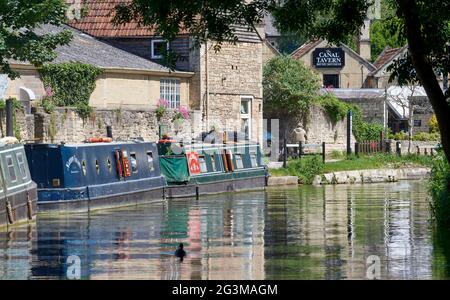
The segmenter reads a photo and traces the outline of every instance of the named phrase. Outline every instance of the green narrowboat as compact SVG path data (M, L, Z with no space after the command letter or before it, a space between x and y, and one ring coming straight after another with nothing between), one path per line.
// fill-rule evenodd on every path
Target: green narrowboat
M0 231L6 230L12 226L29 222L34 220L35 216L37 199L37 192L36 185L31 178L23 145L19 144L9 144L1 143L0 148Z
M259 144L253 143L197 144L181 145L177 143L159 141L158 148L160 159L161 173L166 179L168 185L165 194L167 198L192 197L199 197L200 195L225 192L259 189L263 188L267 185L268 171L267 167L262 162L262 155Z

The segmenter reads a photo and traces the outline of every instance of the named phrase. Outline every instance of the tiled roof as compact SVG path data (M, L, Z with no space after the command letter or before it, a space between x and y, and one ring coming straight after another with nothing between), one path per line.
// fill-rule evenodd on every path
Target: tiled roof
M124 37L152 37L157 34L156 30L148 29L150 28L140 26L137 21L131 21L130 23L119 25L115 25L111 22L115 14L115 8L119 3L130 2L130 0L86 0L84 5L87 7L87 14L78 20L72 20L68 22L68 25L79 30L95 37L103 38ZM260 42L261 40L256 32L252 29L250 30L244 26L240 25L235 25L234 28L238 41L251 42ZM180 35L187 35L189 32L181 30ZM66 2L70 4L78 0L66 0Z
M96 37L142 37L155 35L155 31L142 27L135 21L125 24L116 26L111 22L115 14L115 7L119 4L125 2L129 2L129 0L87 0L85 4L87 9L87 14L78 20L71 20L67 24L79 30ZM71 4L80 0L66 0L67 3Z
M98 40L91 36L74 29L67 26L58 27L53 25L44 25L34 31L39 35L49 33L56 33L66 29L72 30L73 38L68 45L61 46L56 49L57 57L52 63L74 62L80 62L89 64L104 68L121 69L133 69L170 72L170 69L164 66L124 51ZM28 62L23 62L11 61L11 63L28 64Z
M377 69L379 69L384 66L384 65L390 61L405 48L401 47L403 48L392 48L388 47L383 50L383 51L378 57L375 61L374 64Z
M311 40L305 43L295 50L291 55L292 57L296 58L300 58L303 56L318 45L322 42L322 39L318 39L314 40Z

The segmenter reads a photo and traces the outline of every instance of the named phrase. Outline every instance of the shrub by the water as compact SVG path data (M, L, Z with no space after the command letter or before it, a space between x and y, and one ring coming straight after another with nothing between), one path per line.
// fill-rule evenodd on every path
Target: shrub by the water
M438 224L446 227L450 227L450 166L443 153L439 153L433 160L432 166L431 177L429 181L429 191L432 197L432 202L431 204L434 217Z

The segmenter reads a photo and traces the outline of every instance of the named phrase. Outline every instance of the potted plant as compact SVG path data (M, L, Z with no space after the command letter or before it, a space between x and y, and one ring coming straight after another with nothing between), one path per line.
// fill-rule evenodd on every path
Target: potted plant
M161 119L165 114L169 106L169 102L167 100L163 99L159 99L158 102L156 110L156 115L159 122Z
M175 131L178 132L183 122L190 119L190 114L188 108L183 106L181 106L175 110L175 114L172 120L174 124L175 128Z

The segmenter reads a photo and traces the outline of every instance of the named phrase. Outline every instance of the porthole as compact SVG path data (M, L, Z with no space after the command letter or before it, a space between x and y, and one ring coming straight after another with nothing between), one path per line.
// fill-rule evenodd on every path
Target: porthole
M87 173L86 163L87 162L83 160L82 163L82 172L85 177Z
M98 160L95 161L96 170L97 176L100 172L99 160L98 162Z
M107 166L110 173L112 170L112 166L110 158L107 158Z

